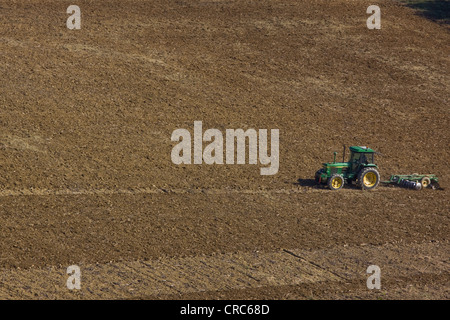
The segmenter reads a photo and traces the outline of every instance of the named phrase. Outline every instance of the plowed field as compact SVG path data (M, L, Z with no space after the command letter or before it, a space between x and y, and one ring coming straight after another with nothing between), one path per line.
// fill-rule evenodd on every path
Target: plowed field
M382 29L370 30L366 27L368 0L208 1L143 1L76 1L81 10L81 30L69 30L66 26L68 1L0 1L0 299L410 299L450 299L449 231L450 187L449 29L447 24L433 21L394 1L380 0ZM261 165L175 165L171 159L173 130L183 128L193 132L194 121L202 121L204 129L280 129L279 171L276 175L260 176ZM323 162L333 161L333 150L342 158L342 145L366 145L383 154L376 157L383 180L395 173L435 173L443 189L416 191L381 185L374 191L362 191L351 185L337 192L315 186L312 179ZM81 290L68 290L66 267L78 264L82 274ZM380 266L382 289L370 291L366 285L368 265Z

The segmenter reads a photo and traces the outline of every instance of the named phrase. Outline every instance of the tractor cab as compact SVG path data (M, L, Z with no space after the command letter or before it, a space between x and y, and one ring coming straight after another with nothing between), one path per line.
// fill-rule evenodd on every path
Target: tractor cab
M374 157L375 151L365 146L352 146L349 148L350 152L350 158L348 162L345 162L345 145L344 148L343 162L336 162L336 151L334 154L334 161L329 163L323 163L323 168L317 171L315 176L316 182L326 184L333 190L341 189L344 185L346 183L350 184L355 181L357 185L363 189L373 189L377 187L380 180L380 176L377 165L374 162Z
M358 172L361 167L374 164L374 155L375 151L371 149L366 147L353 146L349 148L350 152L349 166L350 172Z

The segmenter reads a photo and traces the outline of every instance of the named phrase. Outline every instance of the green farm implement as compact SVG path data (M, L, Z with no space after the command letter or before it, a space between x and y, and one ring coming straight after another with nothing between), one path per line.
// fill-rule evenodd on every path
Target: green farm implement
M420 190L423 188L429 188L436 189L440 188L439 185L437 176L433 174L412 174L410 175L391 175L389 181L381 181L381 183L398 185L402 187Z

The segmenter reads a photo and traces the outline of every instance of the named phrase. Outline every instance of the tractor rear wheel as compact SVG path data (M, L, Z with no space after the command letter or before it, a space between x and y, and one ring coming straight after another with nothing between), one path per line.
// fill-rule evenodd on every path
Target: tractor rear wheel
M344 187L344 179L341 175L337 174L333 174L328 180L328 187L332 190L338 190Z
M358 186L364 190L370 190L375 189L378 185L380 181L380 175L377 169L372 167L370 167L362 169L358 175L357 182Z

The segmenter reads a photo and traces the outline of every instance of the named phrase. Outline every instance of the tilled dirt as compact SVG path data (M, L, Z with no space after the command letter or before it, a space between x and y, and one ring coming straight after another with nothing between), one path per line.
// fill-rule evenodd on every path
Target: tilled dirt
M229 299L234 298L229 292L235 292L238 296L245 292L265 291L265 298L278 294L281 288L289 288L283 298L294 299L301 298L288 291L295 291L306 285L311 292L303 298L316 298L311 289L315 287L341 290L346 287L348 291L339 298L354 297L358 295L380 298L404 298L403 294L408 291L407 298L427 299L449 293L447 288L443 293L440 286L449 280L447 254L449 249L448 245L429 243L421 244L371 246L367 245L357 247L341 246L323 250L284 249L270 252L261 251L203 255L159 259L80 265L84 290L70 291L65 286L68 276L64 267L29 268L24 270L2 270L0 281L5 284L2 288L2 296L15 296L28 299L38 297L48 299L101 299L116 296L132 299L171 299L188 298L193 299L209 294L213 296L228 295ZM369 291L366 285L366 267L375 263L383 266L383 291ZM439 284L427 283L428 287L421 292L417 292L413 286L423 283L423 279L437 281ZM348 290L349 287L354 287L354 291ZM405 286L406 279L410 282Z
M382 30L368 30L366 25L368 1L133 1L77 1L82 13L82 30L67 30L66 25L68 1L0 1L0 73L0 298L113 298L172 299L184 298L293 299L347 298L428 299L449 298L448 236L449 232L448 157L450 110L448 106L449 33L447 25L435 23L392 1L379 1L382 12ZM174 165L171 160L171 132L182 127L192 132L194 121L203 121L203 129L280 129L280 171L274 176L260 176L261 165ZM335 150L341 154L342 145L367 145L384 155L376 158L384 180L394 173L437 173L443 190L416 191L382 186L368 193L349 186L338 192L315 187L311 180L322 162L331 161ZM64 287L65 268L73 264L81 266L84 281L81 291L73 292ZM382 291L367 290L365 269L372 263L382 268ZM231 278L220 278L228 269L237 271ZM43 275L37 283L32 276L35 271ZM309 272L310 281L300 281ZM193 273L178 271L177 265Z

